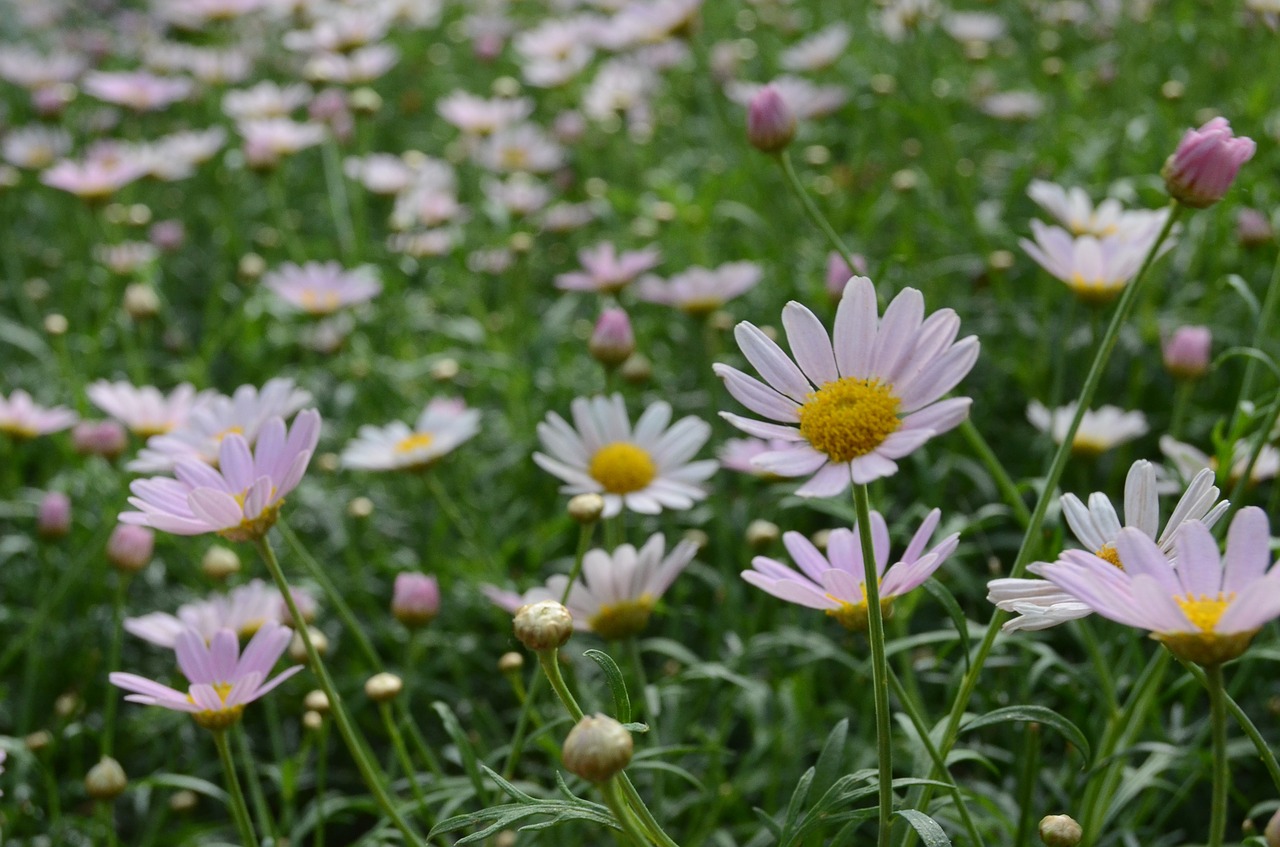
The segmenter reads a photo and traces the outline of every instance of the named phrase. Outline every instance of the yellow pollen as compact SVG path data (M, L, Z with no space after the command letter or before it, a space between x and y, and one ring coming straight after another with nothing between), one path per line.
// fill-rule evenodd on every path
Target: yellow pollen
M1093 554L1117 568L1123 570L1123 568L1118 553L1114 544L1107 543Z
M1086 458L1093 458L1100 455L1112 446L1110 442L1098 437L1078 433L1073 440L1071 450L1074 455Z
M680 303L679 308L688 315L695 317L704 317L711 314L725 304L722 298L709 296L700 298L693 298Z
M158 422L139 425L132 431L141 438L146 439L156 435L166 434L173 429L173 425L169 423L160 423Z
M825 614L833 618L849 631L856 632L865 632L868 628L868 605L866 601L864 587L862 600L855 603L846 601L828 594L825 597L841 604L839 608L825 610ZM880 604L882 618L887 619L892 615L892 597L881 597Z
M587 620L592 630L607 640L614 640L633 636L643 631L648 622L656 599L647 592L636 599L622 601L618 603L602 605L597 613Z
M900 402L888 386L884 385L877 379L862 379L843 377L835 381L826 383L817 391L807 395L806 401L798 410L801 433L814 448L826 454L835 462L847 462L872 452L900 427L901 421L897 414Z
M593 456L587 469L590 476L598 482L609 494L624 494L642 490L650 484L657 474L656 465L647 451L633 444L625 442L614 442L604 446Z
M1229 633L1217 633L1215 629L1221 617L1237 596L1234 592L1227 594L1220 592L1214 598L1208 595L1173 597L1175 602L1198 631L1192 632L1153 633L1152 637L1162 642L1179 658L1206 666L1214 666L1238 657L1246 650L1257 630Z
M238 542L249 541L255 541L264 537L277 520L279 512L285 501L281 499L265 507L260 514L251 519L246 517L238 525L218 531L218 535L229 540ZM247 497L248 489L233 495L243 511ZM273 485L270 495L271 499L276 496L276 491Z
M266 622L263 618L247 620L238 627L238 636L243 639L251 638Z
M1191 622L1203 633L1212 633L1218 621L1226 609L1235 598L1235 592L1225 596L1221 591L1215 598L1211 598L1207 595L1175 597L1175 601Z
M301 292L300 299L304 310L312 314L327 314L336 310L340 305L340 299L337 293L330 291L317 291L313 289L306 289Z
M226 428L212 436L212 440L216 443L220 444L227 436L233 433L243 435L244 432L243 427L237 425Z
M1080 300L1090 305L1106 305L1113 301L1124 288L1124 283L1117 284L1102 278L1086 279L1081 273L1075 272L1067 283Z
M225 707L225 701L233 686L226 682L212 683L212 687L224 705L224 707L216 710L206 710L194 713L192 716L196 723L203 728L217 731L224 730L237 723L240 719L244 710L244 704L229 707ZM194 700L189 693L186 700L194 704Z
M503 167L510 170L524 170L530 160L527 151L519 147L512 146L503 148L500 154L500 162Z
M394 451L398 453L405 453L429 447L432 443L434 439L431 433L422 432L420 433L415 433L399 441L394 447Z
M40 434L36 429L14 423L0 423L0 432L4 432L16 439L32 439L36 437Z

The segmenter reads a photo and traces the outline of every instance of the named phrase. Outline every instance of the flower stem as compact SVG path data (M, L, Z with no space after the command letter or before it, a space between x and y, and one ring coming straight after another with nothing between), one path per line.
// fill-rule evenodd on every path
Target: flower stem
M265 831L273 844L278 838L276 830L254 762L247 734L241 725L230 730L235 734L241 758L245 768L249 796L259 829Z
M855 266L851 256L838 235L824 216L818 209L800 181L795 171L788 152L784 150L776 157L786 178L789 187L800 201L810 219L824 234L834 249L838 252L852 273Z
M966 418L958 428L961 434L988 470L1001 494L1013 512L1015 518L1022 527L1026 528L1030 523L1031 515L1016 485L984 437L970 419Z
M571 719L576 723L584 718L584 713L565 681L559 667L558 651L554 648L537 652L539 662L545 676L559 699L570 715Z
M873 544L868 490L866 484L853 484L853 497L864 568L864 592L866 606L876 725L879 777L878 803L879 807L879 847L889 847L893 810L892 777L892 744L888 688L888 667L886 658L883 616L879 594L879 581Z
M1251 344L1254 349L1262 349L1262 345L1271 337L1271 322L1275 317L1276 312L1280 310L1280 252L1278 252L1265 299L1260 311ZM1256 359L1250 357L1246 362L1240 390L1231 421L1227 431L1234 432L1239 421L1243 404L1250 398L1257 372L1258 363Z
M404 835L406 842L417 847L423 847L423 840L399 811L386 789L380 769L369 758L364 740L348 716L336 687L311 639L303 631L301 638L312 669L329 701L331 713L338 730L366 784L381 810ZM268 539L264 536L254 542L285 602L294 621L305 620L297 606L291 590Z
M636 820L620 794L616 778L611 778L599 786L601 790L607 805L624 832L633 843L641 847L648 844L650 840L647 834Z
M1208 847L1222 847L1225 834L1230 776L1228 766L1226 743L1226 696L1221 665L1215 664L1205 668L1210 704L1210 714L1214 763L1213 774L1213 789Z
M107 665L109 671L119 670L123 632L122 621L125 598L131 575L118 571L114 596L112 632ZM119 696L119 691L109 686L104 712L102 745L102 755L109 757L113 755L115 728Z
M383 702L378 704L379 711L386 730L392 742L395 751L422 814L426 817L428 825L432 825L426 798L418 781L417 774L402 735L396 723L390 703Z
M314 840L314 847L324 847L325 825L325 794L327 782L328 748L328 721L323 721L318 734L316 772L316 822Z
M233 817L239 830L242 843L248 847L256 847L259 843L254 832L249 814L226 736L225 731L213 731L213 738L225 773Z
M1224 692L1225 706L1240 727L1254 744L1256 752L1263 762L1278 792L1280 792L1280 766L1273 751L1256 726L1230 694ZM1207 688L1209 684L1203 671L1198 666L1179 658L1178 660L1188 672Z

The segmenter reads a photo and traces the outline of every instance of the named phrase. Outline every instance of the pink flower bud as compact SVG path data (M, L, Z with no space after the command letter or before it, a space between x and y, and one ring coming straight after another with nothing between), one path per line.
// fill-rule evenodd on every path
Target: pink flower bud
M851 269L839 253L832 251L828 256L825 275L825 283L828 294L835 300L839 300L850 278L854 276L865 276L867 272L866 258L859 254L852 254L850 257L854 265Z
M553 122L552 132L557 141L565 145L571 146L580 141L586 133L587 127L586 121L582 114L575 110L564 110L557 114Z
M795 135L796 121L794 114L773 85L766 85L753 96L748 104L747 125L747 136L750 143L759 150L769 153L777 153L787 147Z
M1211 330L1207 326L1189 325L1180 327L1165 341L1162 351L1164 367L1174 377L1180 379L1198 379L1208 371L1212 338Z
M1248 137L1235 137L1226 119L1218 116L1197 130L1188 130L1175 151L1165 163L1162 173L1169 194L1180 203L1193 208L1205 208L1219 201L1230 187L1243 163L1252 157L1257 145Z
M625 361L635 350L635 339L627 313L619 308L610 308L602 313L596 325L588 346L590 354L598 361L610 368L615 367Z
M438 614L440 603L440 592L436 578L424 574L413 572L402 572L397 574L394 584L391 612L396 619L411 629L423 626L431 622Z
M185 228L181 220L175 219L160 220L152 225L148 234L149 241L162 251L171 252L180 248L185 241L186 235Z
M1256 247L1265 245L1272 241L1274 234L1269 220L1266 215L1255 209L1246 207L1239 210L1237 217L1237 236L1241 245L1247 247Z
M114 459L124 452L128 444L127 433L120 423L110 420L102 421L84 421L76 425L72 432L73 447L80 455L98 455L108 459Z
M69 533L71 525L71 502L67 495L60 492L46 492L39 505L37 515L37 531L39 536L46 539L59 538L65 536Z
M107 558L117 569L131 573L142 570L151 560L154 549L154 532L146 527L124 524L120 524L114 530L107 543Z

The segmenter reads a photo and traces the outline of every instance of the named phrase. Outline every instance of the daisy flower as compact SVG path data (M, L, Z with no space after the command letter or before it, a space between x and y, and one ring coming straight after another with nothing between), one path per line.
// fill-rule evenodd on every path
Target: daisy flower
M444 456L475 436L479 432L480 411L467 408L462 399L436 398L428 403L412 428L401 422L395 422L384 427L362 426L357 438L348 443L342 455L343 466L351 469L368 470L427 469Z
M381 292L382 285L374 270L367 266L348 271L335 261L321 263L312 261L304 264L286 263L264 275L262 283L292 307L315 316L332 314L340 308L368 302Z
M817 85L803 78L784 75L775 78L768 84L772 86L798 120L803 120L826 116L838 110L848 102L850 95L846 87L835 85ZM749 105L765 84L733 81L725 85L726 95L734 102L745 107Z
M763 272L758 264L750 261L740 261L723 264L713 269L695 266L664 281L653 275L646 276L637 283L637 295L640 299L677 308L689 315L698 316L709 315L722 307L730 300L739 296L754 287L761 279Z
M573 616L575 629L595 633L608 640L631 637L643 631L649 622L654 606L674 580L692 560L699 548L695 542L683 540L665 557L665 539L657 532L638 550L630 544L622 544L611 553L601 549L590 550L584 555L582 576L570 586L567 575L558 574L549 578L544 586L536 587L521 595L486 585L481 589L497 606L514 613L522 605L543 600L560 600L568 587L568 598L565 604Z
M627 251L619 253L613 243L606 242L578 251L578 258L583 270L556 275L555 283L558 288L577 291L594 291L604 293L616 293L642 273L656 266L661 260L661 253L657 247L652 246L636 251Z
M544 173L556 170L563 164L564 156L562 148L539 127L533 124L525 123L505 128L487 137L476 153L477 163L494 172L511 172Z
M1090 235L1100 238L1118 234L1131 241L1141 241L1147 248L1167 220L1169 209L1126 211L1117 199L1107 198L1095 207L1080 187L1064 188L1056 184L1040 180L1032 180L1027 189L1028 196L1063 225L1074 236Z
M218 394L212 391L198 391L189 383L181 383L166 396L153 386L136 387L125 381L110 382L106 380L97 380L85 390L90 400L104 412L125 425L135 434L145 438L166 433L185 425L193 410Z
M828 67L836 62L844 53L853 36L850 29L844 22L836 22L811 35L781 53L779 60L780 66L789 71L812 72Z
M782 600L823 611L851 631L864 631L868 625L864 566L859 538L855 528L837 528L830 533L825 556L801 533L792 531L784 534L783 542L796 567L790 567L769 557L757 556L752 561L752 569L740 573L745 581ZM923 584L954 551L958 543L958 533L948 536L926 553L925 548L940 521L940 510L935 509L924 519L899 561L887 568L890 549L889 533L883 517L877 512L871 511L872 537L881 608L887 617L893 600Z
M208 599L184 604L177 609L176 616L161 611L124 619L124 629L130 634L161 647L174 647L181 633L189 630L198 633L206 643L211 641L219 630L231 630L242 638L251 637L267 624L285 624L287 610L280 592L260 579L255 579L243 585L235 587L225 594L216 594ZM296 597L299 589L293 589Z
M11 130L0 143L0 153L6 161L17 167L38 170L48 167L71 149L72 143L70 135L65 129L34 124Z
M191 94L193 87L191 80L183 78L157 76L144 72L119 72L91 71L84 76L81 84L85 91L92 96L107 103L125 106L138 112L160 110L175 102L185 99Z
M222 111L233 120L239 122L250 120L287 117L294 111L309 102L313 94L312 89L304 83L297 83L285 86L269 81L262 81L249 88L229 91L223 96Z
M134 157L92 158L81 162L67 159L61 160L41 174L40 180L45 184L91 201L103 200L121 188L145 176L147 171L146 167Z
M1156 469L1149 461L1141 460L1133 464L1126 478L1124 493L1125 525L1139 530L1154 541L1166 555L1173 556L1176 532L1186 521L1197 520L1212 528L1229 506L1228 501L1219 501L1220 490L1213 485L1213 472L1204 469L1196 475L1179 500L1164 528L1160 530L1159 491ZM1040 630L1089 615L1093 609L1047 580L1037 579L1004 578L988 582L988 600L1001 609L1018 615L1004 624L1003 631ZM1122 569L1115 543L1121 528L1120 520L1109 498L1100 491L1089 496L1088 506L1073 494L1065 494L1060 501L1064 516L1076 539L1097 556Z
M717 457L722 467L726 469L766 479L779 479L776 475L767 472L756 466L753 460L758 456L775 451L788 449L790 442L782 439L736 438L726 440L717 453Z
M123 512L118 519L123 523L142 525L179 535L195 535L213 532L234 541L260 540L276 521L285 497L299 484L319 438L320 416L314 409L299 413L288 433L282 418L271 418L262 428L253 453L243 435L233 433L221 440L217 469L195 459L179 459L174 468L176 479L160 477L136 480L130 486L133 496L128 500L138 511Z
M5 433L16 439L27 439L68 429L79 420L78 415L69 408L61 406L48 408L37 405L26 391L18 389L12 392L7 399L0 394L0 433Z
M292 630L270 622L262 627L241 653L235 631L220 629L208 644L199 633L187 629L175 642L175 654L180 669L190 684L185 693L134 674L114 672L108 676L112 684L131 693L124 699L129 701L189 713L200 727L220 732L239 722L246 706L266 694L302 669L302 665L293 666L267 682L267 677L287 647L292 637Z
M735 336L744 355L764 378L762 382L719 362L713 368L731 394L748 409L777 423L758 421L720 412L730 423L753 436L790 442L789 448L764 454L753 460L758 468L785 477L814 476L796 492L801 496L830 497L845 491L851 483L862 484L897 473L897 461L922 446L926 441L957 426L968 414L971 398L941 400L972 368L980 348L974 335L955 343L960 319L948 308L925 317L921 292L908 287L898 294L879 319L874 286L866 277L853 277L848 283L837 310L833 341L814 313L792 300L783 310L782 320L795 362L757 327L745 321L736 327Z
M1266 514L1255 506L1241 509L1228 530L1225 557L1221 556L1209 529L1198 520L1184 523L1175 539L1177 566L1173 567L1163 551L1139 529L1125 528L1118 533L1116 545L1124 570L1092 554L1069 550L1055 563L1038 563L1041 574L1091 607L1099 615L1129 626L1147 630L1180 658L1210 667L1240 656L1263 625L1280 614L1280 572L1270 560L1270 534Z
M169 472L179 459L194 459L210 464L217 463L221 441L230 434L240 434L252 447L263 424L272 417L288 418L311 401L311 394L297 387L291 379L278 377L268 381L261 389L249 385L239 386L231 397L219 395L205 396L189 410L187 422L165 433L153 436L126 469L135 472Z
M1148 237L1137 238L1121 233L1100 237L1085 234L1074 238L1060 227L1048 226L1037 220L1030 222L1034 240L1021 239L1019 243L1026 252L1051 275L1068 285L1081 300L1091 304L1105 304L1114 300L1137 273L1159 229ZM1172 248L1173 239L1166 239L1160 254Z
M1145 435L1149 429L1145 416L1139 411L1127 412L1115 406L1106 405L1096 410L1086 410L1072 442L1072 453L1084 456L1096 456L1117 446ZM1056 444L1062 444L1076 411L1075 401L1065 406L1050 410L1034 399L1028 406L1027 417L1036 429L1050 434Z
M1203 469L1208 469L1216 473L1220 464L1217 457L1208 455L1191 445L1180 442L1167 435L1160 437L1159 448L1182 478L1190 478ZM1264 445L1257 461L1249 473L1249 482L1253 484L1274 478L1280 473L1280 451L1268 444ZM1233 444L1231 466L1227 480L1232 486L1244 475L1252 450L1252 445L1245 439Z
M571 405L573 426L553 411L536 429L545 453L535 453L533 459L541 468L567 482L560 491L571 495L592 492L601 494L605 501L604 517L616 516L624 508L643 514L657 514L664 509L686 509L707 496L699 484L713 474L718 464L714 460L690 461L711 435L708 423L689 416L668 427L673 410L665 401L651 404L632 427L620 393L608 397L576 398Z
M532 99L526 97L486 99L461 90L457 90L437 101L437 113L446 121L466 133L473 135L487 135L528 118L532 114L534 106Z

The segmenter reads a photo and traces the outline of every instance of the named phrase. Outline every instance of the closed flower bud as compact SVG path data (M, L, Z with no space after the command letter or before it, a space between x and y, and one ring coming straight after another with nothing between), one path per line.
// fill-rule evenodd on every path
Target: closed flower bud
M581 524L592 524L599 520L602 515L605 504L602 496L597 493L592 492L576 495L569 500L567 509L570 516L573 520Z
M288 649L290 658L296 663L301 664L308 660L308 655L301 631L295 631ZM306 627L310 642L318 654L322 657L329 651L329 641L322 631L313 627Z
M635 349L635 339L630 321L625 311L619 308L610 308L603 311L597 322L588 344L589 351L593 358L610 369L617 367L629 358Z
M317 689L309 692L304 699L304 706L308 710L324 713L329 710L330 704L327 696L324 691Z
M1042 840L1047 847L1076 847L1081 841L1083 834L1082 827L1068 815L1050 815L1044 817L1039 823L1039 833Z
M639 353L634 353L621 366L620 373L623 379L629 384L638 385L648 382L652 375L652 366L647 357Z
M113 758L104 756L98 763L91 768L85 778L85 788L89 797L98 801L112 801L126 790L128 782L127 777L121 765Z
M516 636L527 648L536 652L557 649L567 642L573 631L573 619L567 608L559 602L548 600L522 606L517 611L513 620L513 629Z
M148 241L162 251L171 252L180 248L186 240L186 233L183 221L176 219L159 220L151 226L148 232Z
M77 453L83 455L97 455L109 459L114 459L123 453L128 445L128 436L123 426L116 421L106 420L102 421L82 421L72 429L72 444Z
M131 283L125 289L123 295L122 306L128 317L135 321L143 321L154 317L159 313L161 306L158 294L151 285L144 283Z
M523 669L524 661L522 654L513 651L502 654L498 662L498 668L501 673L506 674L518 673Z
M71 523L71 502L67 495L60 492L47 492L43 497L39 505L37 515L37 531L40 538L51 539L63 537L70 533Z
M318 731L323 725L323 714L313 710L309 710L304 713L302 720L303 727L309 731Z
M748 544L754 548L762 548L767 547L777 541L781 535L778 525L766 520L754 520L747 527L745 537Z
M210 547L203 557L201 563L202 569L206 576L217 581L221 581L240 570L240 560L237 554L230 549L219 545L215 545Z
M1205 208L1219 201L1234 181L1241 166L1254 155L1256 144L1249 137L1235 137L1226 118L1216 117L1196 130L1187 130L1176 150L1165 163L1162 172L1169 195L1184 205L1194 208Z
M852 276L866 275L867 267L865 258L859 254L849 256L853 263L852 269L838 252L831 251L828 256L825 272L825 280L826 290L833 300L840 299L849 280Z
M188 790L181 790L174 793L169 800L169 806L171 810L177 813L186 813L194 810L198 803L198 796L195 792Z
M118 524L108 540L106 554L111 564L122 572L133 573L142 570L151 560L154 549L154 532L146 527L124 524Z
M1263 836L1268 847L1280 847L1280 809L1269 820L1264 829Z
M1237 236L1240 243L1246 247L1256 247L1265 245L1272 241L1274 236L1270 222L1265 214L1255 209L1249 208L1241 208L1237 215Z
M432 577L424 574L412 572L402 572L395 577L391 610L394 617L410 629L424 626L432 621L438 613L440 605L440 593L437 581Z
M388 702L400 694L403 689L403 681L398 675L383 672L370 677L365 684L365 693L372 700L379 703Z
M27 735L24 739L24 743L28 750L34 753L38 753L47 747L52 743L52 735L46 730L40 730Z
M1201 378L1208 371L1212 338L1211 330L1207 326L1190 325L1180 327L1167 339L1162 348L1162 356L1165 369L1175 378L1190 380Z
M569 771L582 778L595 783L605 782L624 769L631 760L634 748L631 733L615 719L601 714L583 717L568 734L562 747L562 762Z
M767 153L778 153L790 144L796 132L796 120L795 115L774 86L766 85L749 100L747 111L747 139L755 148Z

